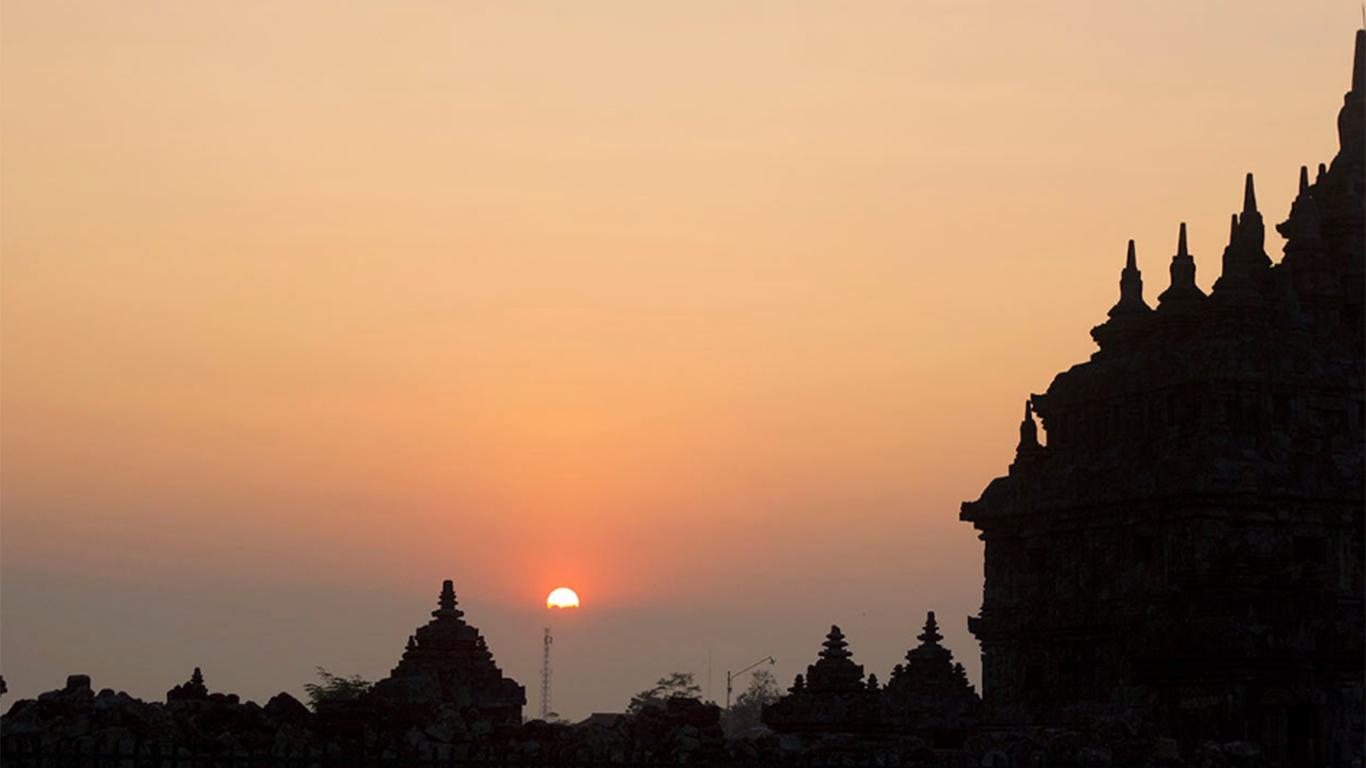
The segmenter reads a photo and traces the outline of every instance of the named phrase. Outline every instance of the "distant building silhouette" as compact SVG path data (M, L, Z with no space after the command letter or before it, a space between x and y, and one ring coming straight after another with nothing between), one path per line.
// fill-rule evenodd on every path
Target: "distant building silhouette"
M433 620L416 630L409 640L400 661L388 677L377 682L368 696L396 705L425 705L446 704L476 712L482 717L498 723L520 723L526 699L524 687L504 675L493 659L484 639L478 630L461 619L464 612L458 609L452 581L445 580L440 594L438 609L432 612Z
M1311 181L1304 167L1289 218L1276 228L1288 239L1279 265L1268 257L1251 173L1210 295L1198 289L1182 223L1166 289L1148 306L1132 240L1120 277L1120 299L1092 334L1100 348L1090 359L1058 375L1045 393L1027 400L1016 460L960 516L980 530L986 555L984 602L968 626L981 642L986 715L1000 725L1069 724L1109 715L1141 715L1184 742L1243 739L1262 743L1274 762L1295 765L1347 764L1360 757L1363 741L1363 546L1366 323L1363 319L1366 141L1366 32L1357 32L1351 88L1338 117L1339 155ZM1046 445L1038 441L1035 413L1046 429Z
M879 730L883 722L879 692L866 684L862 665L855 664L841 628L832 625L815 663L808 666L806 676L798 675L788 693L773 704L764 708L761 718L765 725L782 732L839 732L844 733Z
M981 703L968 681L962 665L954 663L952 653L938 642L942 640L933 611L928 613L920 644L906 653L906 663L895 666L886 687L880 686L874 673L864 677L863 667L854 662L840 627L832 626L816 662L808 667L805 676L798 674L790 691L762 712L762 721L775 731L797 733L909 734L919 736L936 747L959 748L977 720Z
M952 652L942 645L935 614L931 610L919 638L920 644L906 653L906 664L894 668L883 695L886 718L902 730L927 736L935 747L961 747L969 725L975 724L980 713L981 701L969 682L962 664L954 661Z
M166 693L166 702L169 704L180 701L206 701L210 695L199 667L194 667L190 680L185 683L175 686Z

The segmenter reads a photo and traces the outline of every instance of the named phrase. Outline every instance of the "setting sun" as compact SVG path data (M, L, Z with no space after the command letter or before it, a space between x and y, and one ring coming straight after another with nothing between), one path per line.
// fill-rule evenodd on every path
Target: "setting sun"
M559 587L550 592L546 600L546 604L548 608L575 608L579 607L580 603L579 597L575 591L566 587Z

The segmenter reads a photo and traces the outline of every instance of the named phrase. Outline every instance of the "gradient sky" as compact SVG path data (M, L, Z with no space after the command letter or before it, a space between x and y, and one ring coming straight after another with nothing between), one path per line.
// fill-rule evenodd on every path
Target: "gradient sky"
M557 619L555 708L569 716L623 708L629 696L672 670L692 671L722 699L724 673L771 653L784 686L812 660L830 623L842 624L857 660L883 679L934 608L950 646L978 680L977 649L965 626L981 599L981 545L957 511L1010 463L1023 399L1093 351L1088 332L1115 300L1126 239L1135 237L1150 302L1163 287L1179 221L1188 220L1200 285L1209 287L1249 170L1270 223L1286 214L1300 165L1330 160L1360 7L1353 2L769 2L724 0L581 2L81 2L5 0L0 6L0 241L3 254L0 414L0 668L15 698L60 686L68 672L153 699L201 665L210 687L258 699L301 688L315 668L383 677L449 577L504 670L525 684L535 713L544 594L561 583L578 589L585 608Z

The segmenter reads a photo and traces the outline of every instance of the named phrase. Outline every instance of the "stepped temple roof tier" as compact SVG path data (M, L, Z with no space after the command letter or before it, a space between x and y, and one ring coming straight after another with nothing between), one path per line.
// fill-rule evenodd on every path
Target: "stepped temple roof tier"
M464 612L458 609L452 581L445 580L438 601L438 608L432 612L433 619L410 636L400 661L387 678L376 683L371 695L386 702L402 704L446 704L477 711L484 717L496 722L519 723L526 700L524 687L504 676L494 660L482 635L462 619Z
M859 691L863 686L863 667L854 663L846 641L839 627L832 625L815 664L808 666L806 678L807 692L819 694L843 694Z
M765 707L762 714L763 723L779 732L835 732L852 733L877 730L882 726L879 689L865 682L863 667L854 663L840 627L832 625L816 662L808 666L806 676L797 675L788 694L772 705Z
M1092 332L1100 351L1054 378L1046 392L1030 396L1016 462L961 511L985 542L985 588L981 612L968 623L982 645L985 717L1003 724L1071 723L1111 715L1144 717L1185 741L1241 738L1264 744L1275 761L1300 764L1344 764L1363 741L1363 519L1366 508L1366 311L1366 84L1366 33L1357 32L1351 89L1338 116L1339 152L1311 183L1307 167L1299 168L1297 197L1277 231L1287 239L1279 264L1269 258L1251 174L1210 296L1199 290L1182 223L1168 286L1154 311L1146 306L1135 250L1131 245L1121 277L1120 301ZM1040 420L1047 441L1039 441L1033 415Z
M904 731L941 735L936 741L943 743L943 731L963 732L977 720L982 703L968 680L962 664L955 662L951 651L939 643L943 638L938 629L935 613L930 611L924 629L918 637L920 645L908 651L905 665L897 665L886 687L885 700L889 720L898 723Z

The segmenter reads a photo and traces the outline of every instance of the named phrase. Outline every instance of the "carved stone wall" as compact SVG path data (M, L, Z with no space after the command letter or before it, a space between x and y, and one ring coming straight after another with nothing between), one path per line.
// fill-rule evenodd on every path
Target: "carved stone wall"
M1344 764L1358 754L1363 740L1363 556L1366 467L1366 327L1362 296L1366 286L1366 162L1365 34L1357 33L1352 89L1339 116L1340 154L1311 181L1306 167L1289 218L1277 228L1288 239L1283 260L1274 265L1264 252L1264 228L1250 174L1215 286L1208 296L1194 284L1196 260L1187 250L1183 223L1170 281L1155 310L1147 305L1132 243L1121 278L1121 300L1093 334L1100 347L1090 360L1058 375L1044 394L1030 397L1015 463L960 515L980 531L986 550L984 605L968 624L983 646L983 697L989 719L1002 724L1078 723L1104 716L1142 716L1187 743L1246 739L1264 744L1275 761L1297 765ZM1042 421L1047 443L1036 440L1035 412Z

